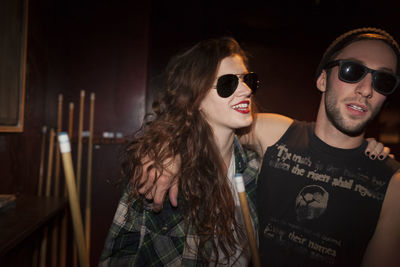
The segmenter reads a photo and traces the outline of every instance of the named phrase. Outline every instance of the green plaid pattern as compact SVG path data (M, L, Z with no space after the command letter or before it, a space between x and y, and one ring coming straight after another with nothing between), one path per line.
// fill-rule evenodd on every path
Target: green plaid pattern
M190 226L185 228L182 210L171 206L168 199L165 200L163 210L158 213L151 212L151 207L134 200L128 212L128 192L125 190L120 200L114 219L107 236L100 260L99 267L118 266L144 266L205 266L197 255L197 240L195 230ZM258 229L258 219L256 214L255 199L256 179L258 172L259 164L259 160L255 153L249 150L244 150L235 137L234 145L236 172L242 172L251 213L254 226Z

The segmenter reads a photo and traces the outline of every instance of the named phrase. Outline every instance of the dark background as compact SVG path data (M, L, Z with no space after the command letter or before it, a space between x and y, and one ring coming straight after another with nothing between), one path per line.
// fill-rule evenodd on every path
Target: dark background
M263 111L279 113L302 120L313 120L316 115L320 96L314 84L314 72L322 54L331 41L343 32L359 27L371 26L385 29L400 40L400 24L397 18L400 5L395 1L347 1L343 0L295 1L239 1L144 1L70 0L30 0L29 7L27 81L25 105L25 124L23 133L0 133L0 193L9 193L34 195L37 190L40 154L40 139L42 126L56 127L58 93L64 95L63 131L67 129L68 102L75 102L74 130L76 135L80 89L86 91L85 130L88 129L89 99L90 92L96 92L96 110L94 127L96 140L93 157L92 232L91 264L96 265L120 195L120 189L111 185L109 181L118 177L120 144L102 142L100 138L103 132L117 132L128 135L140 127L146 108L146 96L149 103L158 76L165 66L171 55L205 38L227 35L233 36L250 54L250 69L259 73L261 84L257 97L259 105ZM379 137L381 125L377 119L369 128L367 136ZM399 95L391 104L397 118L399 114ZM394 153L400 155L399 143L389 145ZM86 154L84 154L82 178L86 178Z

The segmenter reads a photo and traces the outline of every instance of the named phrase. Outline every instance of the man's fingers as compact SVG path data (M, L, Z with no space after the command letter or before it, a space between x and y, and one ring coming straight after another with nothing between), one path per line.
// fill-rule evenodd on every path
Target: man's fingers
M384 159L384 157L388 156L386 155L381 153L384 153L384 147L382 143L377 143L374 149L372 151L371 149L370 158L373 159L374 159L378 157L380 159Z
M162 208L165 197L167 190L168 189L163 188L163 189L156 186L156 189L153 196L153 210L156 211L160 210Z
M170 201L170 202L173 207L177 207L178 203L177 199L178 193L178 185L176 182L172 184L170 182L171 176L166 176L162 175L157 181L156 185L154 187L149 194L149 197L145 196L149 199L153 198L153 211L157 212L161 210L163 207L163 203L164 203L167 192L168 190L168 194Z
M373 158L371 158L372 152L374 151L374 147L375 148L377 143L375 139L373 138L366 138L367 142L368 140L368 145L365 151L365 154L372 159L374 158L375 156L376 155L372 156Z
M176 183L174 183L169 190L169 196L170 202L173 207L177 207L178 205L178 200L177 202L178 194L178 184Z
M143 195L147 200L152 200L153 210L157 212L162 209L164 200L168 190L170 201L172 206L177 207L178 203L177 199L178 191L178 186L174 180L179 169L180 165L180 156L175 156L164 161L161 167L162 171L158 171L154 166L154 161L149 160L146 156L142 161L143 169L142 175L139 182L141 186L138 190L139 194Z
M154 184L154 181L157 175L157 171L153 168L148 171L149 164L145 164L147 165L143 166L142 176L139 183L144 184L139 188L138 192L143 195L147 193L150 188L152 188Z
M385 159L388 155L389 157L390 152L390 148L388 147L383 147L382 151L381 151L379 155L378 153L378 159L381 160Z
M368 141L368 145L365 151L366 155L370 157L372 159L379 158L377 159L382 160L384 159L388 156L390 152L390 148L389 147L385 147L382 143L378 142L373 138L367 138L366 140Z
M156 186L154 186L150 188L144 193L143 194L147 200L148 200L152 201L153 199L156 188Z
M167 191L170 190L171 184L171 175L169 174L167 175L161 175L157 180L156 184L153 189L152 191L153 195L153 210L156 211L161 210L163 206L163 202L164 202Z

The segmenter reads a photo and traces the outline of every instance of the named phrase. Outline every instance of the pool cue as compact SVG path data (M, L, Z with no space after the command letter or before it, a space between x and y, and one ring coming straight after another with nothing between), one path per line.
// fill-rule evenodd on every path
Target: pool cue
M37 195L40 196L42 195L43 180L44 172L45 150L46 138L47 131L47 127L43 125L42 129L41 140L41 153L40 158L39 173L38 186ZM39 247L40 241L38 240L36 241L35 242L35 246L32 258L32 267L34 267L38 266L39 256Z
M60 267L64 267L66 266L66 262L67 244L67 230L68 214L66 209L65 212L64 212L61 224L61 228L60 247L60 254L59 265Z
M54 137L55 133L53 128L50 129L49 143L48 162L47 171L47 175L46 186L45 195L46 197L50 196L51 184L52 169L53 161L53 155ZM47 225L44 229L43 236L41 244L40 259L40 267L45 267L46 265L47 240L48 238L48 228Z
M86 199L85 222L86 245L87 253L90 255L90 241L91 219L91 197L92 175L92 165L93 149L94 121L95 99L95 93L91 93L90 98L90 107L89 128L88 151L87 173L86 192Z
M68 134L71 141L72 143L73 135L73 125L74 117L73 119L74 113L74 103L70 101L69 106L68 124ZM64 187L64 195L66 198L67 194L67 189L65 185Z
M77 182L77 191L79 199L80 199L80 191L81 175L82 155L82 150L83 132L84 112L85 92L84 90L81 90L80 99L80 103L78 132L78 138L77 159L77 168L76 172Z
M55 133L53 128L51 128L50 132L49 143L48 162L47 170L47 174L46 187L45 196L50 196L51 192L51 180L53 168L54 141Z
M68 136L66 133L61 133L58 137L60 149L62 155L63 167L64 165L65 180L67 185L70 208L72 218L74 234L78 251L80 267L89 267L89 262L87 252L85 246L85 238L84 236L82 220L78 196L77 192L77 188L75 184L75 180L73 167L71 155L71 149Z
M78 127L78 137L77 158L77 162L76 179L77 189L78 199L80 199L80 193L81 175L82 153L83 130L84 114L85 90L81 90L80 95L80 103ZM74 242L73 251L73 267L77 266L77 252L76 247Z
M40 252L40 261L39 266L42 267L46 267L46 257L47 241L48 229L46 226L43 232L43 236L41 241Z
M38 265L39 257L39 253L38 249L39 251L38 245L40 241L39 240L35 240L34 243L35 248L34 249L32 257L32 267L37 267Z
M62 220L61 232L60 251L60 267L65 267L66 265L67 242L67 232L68 218L68 214L67 209L64 213ZM73 123L74 103L70 101L69 106L68 127L68 134L71 140L72 140ZM66 198L67 194L67 188L65 184L64 189L64 195Z
M57 266L58 248L59 221L57 218L54 222L54 223L52 231L52 235L51 250L52 250L51 257L51 266ZM58 197L59 195L59 188L60 180L59 182L60 172L60 152L59 147L60 146L56 145L55 160L55 166L54 187L54 191L53 196ZM63 99L63 95L59 93L58 100L57 125L57 135L61 132L62 128L62 113ZM58 143L56 139L56 144Z
M42 195L42 191L44 174L44 170L45 152L46 137L47 131L47 127L45 126L42 127L41 144L41 149L40 162L39 171L38 190L38 196L40 196Z
M74 108L74 104L75 103L71 102L69 104L69 112L68 129L68 134L71 140L72 140L73 128L73 120Z
M252 263L254 267L261 267L261 264L258 249L257 243L253 227L251 220L249 208L247 198L246 196L244 183L242 174L236 174L235 177L235 182L238 193L239 198L242 212L249 243L252 257Z
M58 197L59 195L59 186L60 166L60 154L59 147L57 144L56 149L55 173L54 196ZM61 94L59 94L58 100L57 129L57 135L61 132L62 126L62 111L63 99L63 95Z

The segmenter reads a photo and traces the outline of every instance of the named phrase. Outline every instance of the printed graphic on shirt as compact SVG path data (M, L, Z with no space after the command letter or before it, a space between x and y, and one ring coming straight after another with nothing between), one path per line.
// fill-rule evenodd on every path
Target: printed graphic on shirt
M303 188L298 195L296 199L296 203L295 208L297 216L297 221L300 222L307 220L317 219L322 214L323 214L327 207L329 197L329 193L325 189L320 186L316 185L311 185Z

